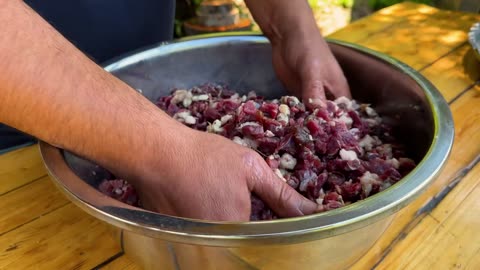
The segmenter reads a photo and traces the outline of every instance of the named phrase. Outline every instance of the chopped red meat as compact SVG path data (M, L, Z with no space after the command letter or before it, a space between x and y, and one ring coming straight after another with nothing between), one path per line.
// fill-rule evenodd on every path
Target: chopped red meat
M124 180L120 179L115 179L113 180L107 180L102 182L98 187L101 192L108 196L133 206L139 206L139 200L136 192L133 186Z
M277 100L266 101L252 91L247 95L242 96L222 85L207 84L187 90L179 88L156 102L157 106L179 121L192 128L221 135L231 139L236 143L253 149L261 153L272 170L285 182L307 198L319 204L320 211L332 210L365 198L383 190L394 184L416 167L415 161L405 157L405 149L392 135L392 128L383 122L380 116L368 104L359 104L355 101L342 97L334 101L326 101L326 108L309 109L295 97L285 96ZM108 196L129 204L139 206L139 200L133 187L124 180L106 180L100 184L99 190ZM279 218L260 198L252 194L251 199L251 220L265 220Z

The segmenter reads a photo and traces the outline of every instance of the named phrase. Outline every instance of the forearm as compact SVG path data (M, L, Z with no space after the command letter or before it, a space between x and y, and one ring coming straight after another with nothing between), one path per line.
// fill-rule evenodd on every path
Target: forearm
M289 36L306 36L311 35L312 31L319 31L316 25L311 8L308 4L307 0L247 0L245 1L255 20L259 25L266 36L274 43L279 42Z
M177 129L179 125L131 88L99 67L80 52L21 1L3 1L0 5L0 25L2 25L0 39L0 121L33 135L40 139L95 160L110 168L121 167L125 173L138 164L132 153L139 154L150 149L169 151L167 147L162 147L161 143L170 142L176 137L170 133L172 129Z

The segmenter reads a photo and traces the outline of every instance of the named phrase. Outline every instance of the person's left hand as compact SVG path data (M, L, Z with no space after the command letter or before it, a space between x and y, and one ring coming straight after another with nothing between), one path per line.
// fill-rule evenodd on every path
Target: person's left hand
M278 77L289 91L293 94L301 98L306 104L313 105L321 105L326 99L326 93L327 91L335 97L345 96L351 98L349 87L346 79L339 65L319 31L315 26L312 30L305 30L303 34L297 31L289 31L289 34L280 40L272 40L273 56L273 65Z

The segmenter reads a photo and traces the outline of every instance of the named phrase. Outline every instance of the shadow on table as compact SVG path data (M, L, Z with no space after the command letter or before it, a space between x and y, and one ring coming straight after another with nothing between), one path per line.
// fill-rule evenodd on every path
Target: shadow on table
M480 61L476 56L472 48L470 48L463 58L463 65L465 74L467 74L471 80L476 82L479 83L480 77Z

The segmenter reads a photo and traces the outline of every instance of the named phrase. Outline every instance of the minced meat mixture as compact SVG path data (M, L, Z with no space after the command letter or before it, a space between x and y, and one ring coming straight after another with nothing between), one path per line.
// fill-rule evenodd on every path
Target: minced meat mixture
M376 111L367 104L360 104L353 100L343 97L326 102L326 108L309 109L294 96L286 96L273 100L266 100L252 92L242 96L222 85L206 84L189 89L177 89L167 96L160 98L156 104L173 118L192 128L224 136L236 143L252 149L261 154L267 163L280 178L304 196L318 204L320 211L326 211L344 206L365 198L386 189L398 181L415 167L414 161L405 157L404 147L392 136L392 128L384 123ZM99 187L100 191L109 196L131 205L141 206L134 188L123 179L104 180ZM274 212L253 193L251 199L252 206L251 220L268 220L278 218Z

